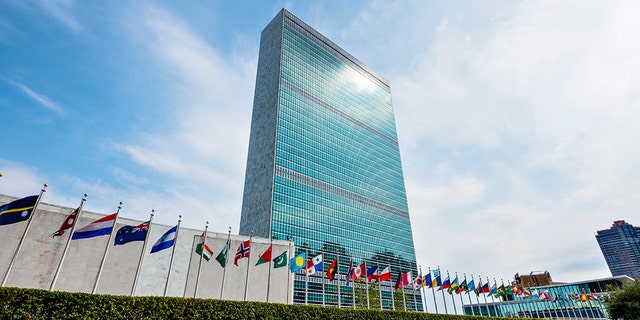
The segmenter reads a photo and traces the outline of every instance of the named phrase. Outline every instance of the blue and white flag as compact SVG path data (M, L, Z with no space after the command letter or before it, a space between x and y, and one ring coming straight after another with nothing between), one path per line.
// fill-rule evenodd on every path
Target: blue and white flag
M111 234L117 216L117 212L97 220L75 231L74 232L71 239L73 240L80 239L85 239L94 237L98 236L107 235Z
M157 240L157 241L153 246L151 250L151 254L171 247L174 245L178 226L175 226L167 231L161 238Z
M35 205L39 196L35 195L19 199L14 201L0 206L0 225L4 225L11 224L27 220L35 206Z

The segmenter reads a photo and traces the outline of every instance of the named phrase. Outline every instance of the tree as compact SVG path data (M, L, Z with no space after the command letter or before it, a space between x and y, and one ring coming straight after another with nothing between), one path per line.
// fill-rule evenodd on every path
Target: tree
M623 319L627 320L636 319L640 319L640 281L634 281L634 282L626 284L621 287L615 288L612 290L608 290L611 292L610 296L610 300L607 305L610 318L615 319ZM609 286L608 289L612 289Z

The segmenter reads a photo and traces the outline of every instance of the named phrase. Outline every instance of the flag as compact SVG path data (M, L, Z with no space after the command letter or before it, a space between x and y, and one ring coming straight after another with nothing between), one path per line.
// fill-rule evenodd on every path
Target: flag
M174 244L176 239L176 235L178 226L174 226L174 227L165 232L156 242L152 247L151 252L152 253L153 253L172 247Z
M493 284L495 285L492 285L489 292L487 292L491 295L493 295L497 293L498 291L498 290L495 283Z
M449 277L447 277L443 283L441 285L439 290L447 289L451 287L451 285Z
M227 255L230 244L229 240L228 240L225 245L221 252L215 258L219 263L224 269L226 267Z
M424 276L419 276L414 279L414 281L413 286L414 290L418 290L424 286Z
M450 282L450 287L448 289L448 293L450 294L455 291L457 291L457 290L459 286L457 277L457 275L451 283Z
M29 219L30 215L33 210L38 199L38 195L33 195L35 196L30 196L20 199L11 202L0 206L0 225L6 225L15 223L23 221Z
M72 227L75 220L76 220L80 207L79 207L73 211L65 220L58 231L54 232L52 235L52 237L58 236L62 236L66 230Z
M433 274L433 278L431 287L439 287L443 284L441 282L440 271L439 269L436 269L432 270Z
M411 272L406 272L408 273L403 273L399 274L395 284L394 287L396 290L401 287L403 287L408 285L411 283L411 279L410 281L411 277L412 279Z
M377 280L378 282L387 281L391 279L391 272L389 267L387 267L377 276Z
M272 245L270 245L266 251L265 251L260 255L258 260L255 266L265 263L267 263L271 261L272 253Z
M242 242L237 249L236 254L234 260L234 265L238 266L238 260L245 257L249 257L250 251L250 241L248 240L243 242Z
M478 293L474 283L474 279L472 279L468 284L467 292L472 291L477 294Z
M273 260L273 266L274 268L278 268L283 267L287 265L288 256L288 252L286 251L284 251L284 252L275 258Z
M354 269L352 263L352 261L349 266L346 278L346 285L349 286L349 282L353 280L357 280L357 278L354 279Z
M331 282L332 281L333 281L337 272L338 267L337 264L338 260L336 257L334 260L327 271L327 276Z
M480 291L478 292L483 293L489 293L490 291L489 284L488 282L486 283L482 286Z
M465 278L463 281L458 287L455 291L456 294L460 294L462 292L467 292L469 288Z
M290 268L291 272L296 272L304 268L305 266L306 256L306 252L302 252L294 257L290 260Z
M92 222L84 227L74 231L71 240L79 239L85 239L94 237L98 236L107 235L111 233L116 219L117 213L114 213Z
M429 272L425 277L424 282L424 286L431 288L432 286L432 281L431 272Z
M204 231L200 237L201 239L200 241L196 246L195 252L208 262L213 255L213 251L206 245L205 240L205 234Z
M322 261L322 254L319 255L312 259L308 260L306 268L306 272L308 276L312 275L317 272L321 272L323 268Z
M137 226L124 226L118 229L114 242L114 245L122 245L134 241L144 241L146 237L149 228L150 220Z
M498 298L504 296L506 291L505 288L504 284L503 284L499 287L498 288L496 293L494 293L494 297Z
M363 262L360 266L356 266L352 267L351 264L347 277L347 282L351 280L355 281L356 282L358 278L365 274L366 274L365 264Z
M370 282L374 279L377 278L377 272L378 266L374 266L369 268L366 270L367 281Z

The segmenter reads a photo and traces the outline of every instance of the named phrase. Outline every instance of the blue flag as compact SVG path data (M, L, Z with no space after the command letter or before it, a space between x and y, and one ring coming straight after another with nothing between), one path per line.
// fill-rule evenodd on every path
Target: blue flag
M34 195L20 199L14 201L0 206L0 225L6 225L28 220L33 209L38 199L38 195Z
M290 260L290 268L291 272L296 272L304 268L306 264L306 252L302 252L294 257Z
M152 253L153 253L169 248L174 245L178 226L175 226L167 231L153 246L151 252Z
M146 237L149 228L150 220L137 226L124 226L119 229L116 234L114 245L123 245L130 242L135 241L145 241Z

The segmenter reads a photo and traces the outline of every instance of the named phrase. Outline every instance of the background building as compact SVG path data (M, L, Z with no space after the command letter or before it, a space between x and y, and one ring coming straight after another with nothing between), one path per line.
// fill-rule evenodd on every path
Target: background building
M284 9L262 30L240 228L240 234L247 235L252 231L259 236L293 240L298 251L306 251L309 258L323 253L325 272L334 258L339 257L339 277L343 280L349 264L359 265L365 261L368 267L378 265L381 270L390 265L394 280L400 272L411 272L414 277L418 275L390 89L387 81L348 53L289 12ZM334 282L329 283L322 273L310 277L307 291L306 277L298 275L294 291L294 302L348 306L353 304L351 289L339 289ZM405 290L408 309L422 309L418 291ZM390 282L382 285L384 308L392 308ZM342 295L338 302L338 289Z
M596 238L609 268L613 276L626 275L635 279L640 278L640 227L635 227L623 220L614 221L610 229L601 230L597 231Z
M583 319L609 319L606 307L606 303L610 296L606 290L607 286L619 287L620 286L635 281L627 276L619 276L607 278L534 287L520 287L527 290L528 294L512 294L503 297L504 300L483 297L479 299L475 299L477 303L463 304L463 310L465 315L475 315L505 317L546 318L558 319L562 318Z
M531 287L548 285L553 284L550 273L547 271L531 271L529 275L521 274L517 274L514 276L515 284L519 285L523 287Z
M227 265L224 269L213 259L202 263L197 297L208 298L219 298L222 290L222 274L225 273L223 300L244 300L246 278L248 274L247 300L258 301L267 301L267 287L270 287L269 302L292 303L292 276L287 267L269 270L269 264L255 266L258 256L270 246L270 239L252 237L250 257L239 260L238 266L232 265L236 248L249 237L209 232L206 243L214 252L214 258L224 247L229 237L231 241ZM52 233L58 230L74 208L62 207L41 202L31 217L33 221L7 280L6 286L45 289L49 289L61 257L70 232L58 237L52 237ZM110 236L106 235L88 239L72 240L58 279L54 290L77 292L92 292L98 270ZM96 293L130 295L143 245L141 241L110 247ZM200 255L195 254L194 248L203 231L180 227L167 292L168 296L193 297ZM137 288L133 295L142 296L154 296L163 295L167 277L171 253L171 248L150 255L151 247L171 226L152 223ZM0 241L3 245L0 255L0 277L4 277L27 224L23 222L0 226ZM104 214L83 211L77 223L77 229L104 216ZM286 250L290 257L294 247L287 241L273 241L273 257ZM116 230L125 225L137 225L143 222L126 218L126 203L115 226ZM13 197L0 195L0 205L17 199Z

